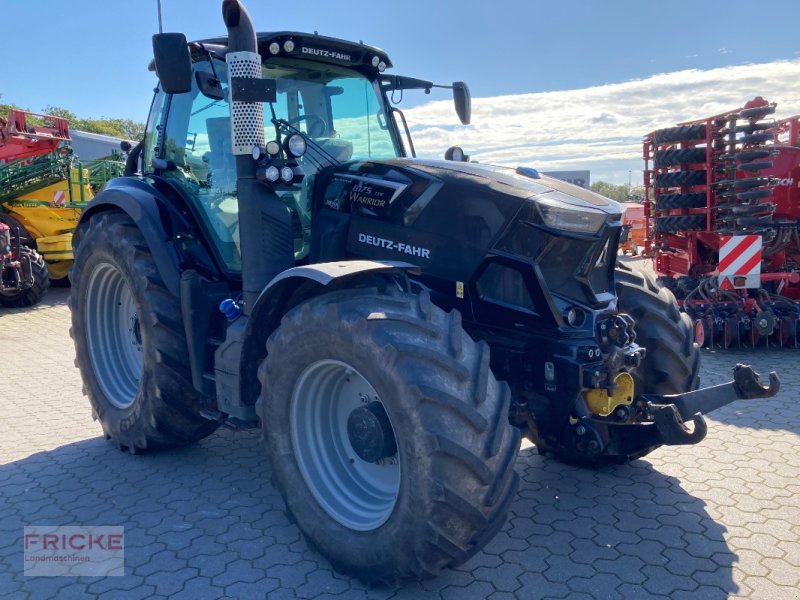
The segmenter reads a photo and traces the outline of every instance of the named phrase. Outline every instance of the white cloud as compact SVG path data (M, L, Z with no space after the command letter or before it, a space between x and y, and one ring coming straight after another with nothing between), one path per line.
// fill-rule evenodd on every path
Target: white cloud
M684 121L703 118L736 108L758 95L778 104L778 117L800 113L800 59L761 64L734 66L703 71L695 69L657 75L644 79L580 89L473 99L472 125L465 127L458 124L451 101L438 101L405 110L419 156L441 156L449 145L459 145L477 161L514 166L522 164L543 170L568 169L591 169L593 181L601 179L627 184L629 170L633 171L633 181L641 180L642 158L641 139L648 132Z

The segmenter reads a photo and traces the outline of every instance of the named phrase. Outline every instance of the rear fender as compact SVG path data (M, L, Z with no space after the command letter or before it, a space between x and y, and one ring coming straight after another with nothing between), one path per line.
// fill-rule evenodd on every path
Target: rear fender
M105 211L114 210L124 212L133 220L144 237L159 272L169 291L176 297L180 297L180 277L183 270L190 268L206 274L218 271L203 245L197 242L198 236L193 233L198 230L179 210L178 201L150 180L139 177L122 177L113 180L92 200L81 216L73 237L73 248L78 248L83 225L94 215Z

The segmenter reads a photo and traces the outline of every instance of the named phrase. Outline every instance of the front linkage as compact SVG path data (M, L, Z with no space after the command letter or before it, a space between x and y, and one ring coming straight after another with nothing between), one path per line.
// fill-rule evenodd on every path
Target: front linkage
M760 399L776 396L780 389L780 383L776 372L769 373L769 386L762 386L758 375L749 365L737 364L734 370L734 381L681 394L667 395L645 394L638 400L643 412L641 421L634 423L620 423L589 416L582 418L571 427L572 446L587 458L604 455L611 456L642 456L660 445L686 445L699 443L707 435L707 424L702 416L737 400ZM692 429L687 427L689 420L693 423Z

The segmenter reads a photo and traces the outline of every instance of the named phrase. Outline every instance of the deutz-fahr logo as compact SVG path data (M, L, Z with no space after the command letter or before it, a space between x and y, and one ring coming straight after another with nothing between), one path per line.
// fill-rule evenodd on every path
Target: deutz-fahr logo
M315 56L323 58L328 58L346 62L352 62L351 55L331 50L302 46L301 49L302 54Z

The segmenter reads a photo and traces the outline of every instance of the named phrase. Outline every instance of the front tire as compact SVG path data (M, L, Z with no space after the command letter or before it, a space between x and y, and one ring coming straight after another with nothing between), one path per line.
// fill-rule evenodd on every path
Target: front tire
M71 332L76 350L76 365L80 370L95 418L99 420L106 436L120 449L135 453L184 445L209 435L218 425L199 416L200 397L193 387L180 307L176 298L166 289L144 239L135 224L124 214L112 212L93 215L82 229L79 244L75 251L75 264L70 276L73 284L69 302L72 320Z
M339 569L374 584L391 584L427 577L463 562L485 545L501 527L519 481L513 467L519 447L519 432L508 424L509 389L496 381L490 370L488 345L473 342L462 328L459 312L445 313L432 304L427 293L417 295L388 290L359 289L334 292L311 299L289 312L267 342L268 355L258 371L262 386L262 421L276 486L283 496L290 514L312 545ZM366 407L385 420L378 437L391 439L378 460L365 459L362 441L376 438L365 430L354 439L347 429L350 416Z
M659 285L654 277L649 274L635 271L629 267L621 265L616 270L616 290L619 301L619 310L632 316L635 321L636 343L648 349L643 364L634 374L635 395L648 394L662 395L682 393L697 389L699 382L700 351L694 340L692 321L687 314L679 310L673 293L668 289Z

